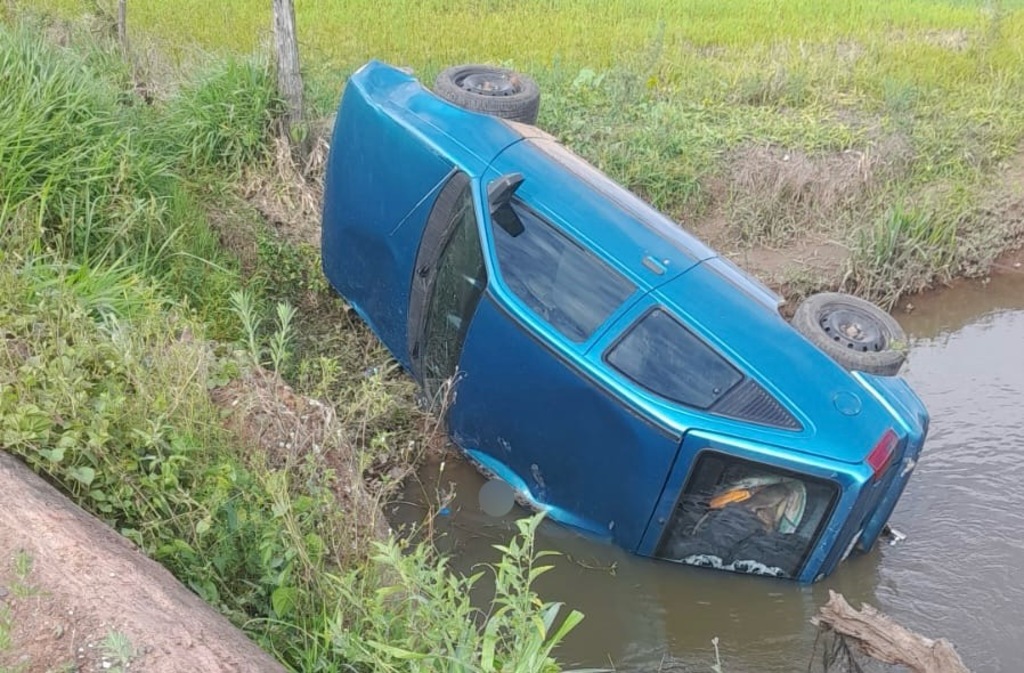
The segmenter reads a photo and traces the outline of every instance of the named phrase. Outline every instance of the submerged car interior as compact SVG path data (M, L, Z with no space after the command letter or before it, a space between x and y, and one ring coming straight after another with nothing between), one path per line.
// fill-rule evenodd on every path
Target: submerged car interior
M838 488L827 481L785 472L718 453L706 452L699 457L657 553L663 559L730 570L785 577L795 577L810 551L837 498Z

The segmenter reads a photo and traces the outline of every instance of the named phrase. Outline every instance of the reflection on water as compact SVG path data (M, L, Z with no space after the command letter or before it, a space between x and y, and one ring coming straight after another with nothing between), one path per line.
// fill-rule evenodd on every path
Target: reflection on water
M883 546L845 563L830 579L812 586L692 568L630 556L613 547L591 542L555 524L543 525L538 547L560 551L555 570L541 578L538 588L545 599L563 601L587 615L558 654L568 664L613 667L619 671L708 671L715 658L711 638L719 637L724 668L731 673L805 670L815 643L815 630L808 622L833 589L842 592L855 606L868 601L924 635L950 637L974 671L1017 671L1024 656L1024 584L1019 575L1024 566L1024 352L1024 277L999 278L912 300L914 311L896 313L913 340L905 375L928 406L933 420L924 455L891 522L909 537L896 547ZM507 537L510 522L481 514L476 496L483 482L468 466L448 464L441 482L457 484L450 515L437 521L460 568L466 568L493 557L489 546ZM414 507L398 515L408 519L423 513ZM423 478L429 485L438 468L434 465Z

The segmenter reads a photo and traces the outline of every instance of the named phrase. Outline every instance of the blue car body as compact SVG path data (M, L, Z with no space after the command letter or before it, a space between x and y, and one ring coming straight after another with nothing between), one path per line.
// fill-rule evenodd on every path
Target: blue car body
M799 333L778 313L780 298L674 223L536 129L461 109L431 94L411 74L373 61L350 77L343 96L328 158L322 237L323 268L328 279L432 398L444 399L450 436L471 460L502 479L552 518L645 556L812 582L830 573L854 548L868 549L876 542L910 476L927 433L927 411L903 379L846 371Z

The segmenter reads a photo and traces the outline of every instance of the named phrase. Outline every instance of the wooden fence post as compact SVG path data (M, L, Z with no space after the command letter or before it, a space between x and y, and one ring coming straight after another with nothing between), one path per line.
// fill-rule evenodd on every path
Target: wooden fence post
M129 55L129 47L126 22L126 0L118 0L117 23L117 34L123 57L127 59Z

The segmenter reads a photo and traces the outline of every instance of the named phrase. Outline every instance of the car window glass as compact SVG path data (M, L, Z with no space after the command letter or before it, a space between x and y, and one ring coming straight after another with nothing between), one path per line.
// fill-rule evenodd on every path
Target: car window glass
M472 193L467 184L455 203L451 221L451 235L439 258L425 325L423 369L424 381L429 394L456 371L467 327L487 280L472 202Z
M742 572L792 578L797 576L829 514L838 491L835 484L712 452L702 454L666 529L656 555L661 558L678 562Z
M509 289L533 311L569 339L580 342L588 338L599 325L634 292L635 286L600 259L558 231L534 212L516 200L498 209L493 216L496 251L501 274Z
M724 359L664 311L655 309L635 324L607 355L608 363L641 386L667 399L689 406L705 410L742 379L742 375Z

